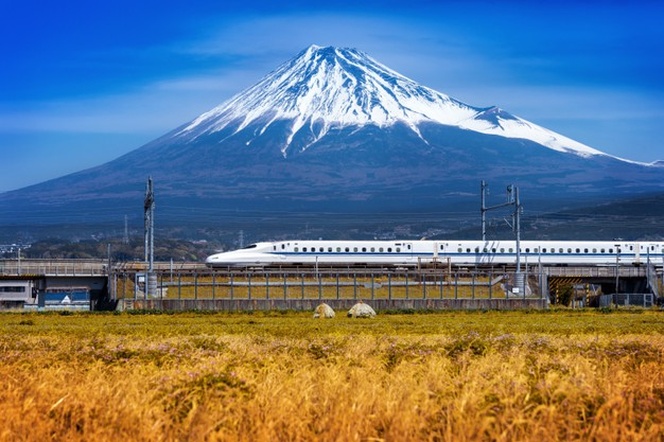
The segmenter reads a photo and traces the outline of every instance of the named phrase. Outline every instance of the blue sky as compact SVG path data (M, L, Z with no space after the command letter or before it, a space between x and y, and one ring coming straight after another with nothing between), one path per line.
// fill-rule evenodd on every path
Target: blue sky
M0 20L0 154L2 161L0 193L105 163L150 141L232 97L311 44L357 48L405 76L473 106L496 106L614 156L646 162L664 159L664 1L591 1L557 2L521 1L379 1L289 2L247 1L243 2L144 0L42 2L33 0L4 0Z

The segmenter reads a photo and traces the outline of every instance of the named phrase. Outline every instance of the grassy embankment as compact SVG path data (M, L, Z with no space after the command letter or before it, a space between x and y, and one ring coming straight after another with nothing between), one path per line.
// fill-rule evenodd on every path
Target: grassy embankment
M661 440L664 436L664 313L656 311L616 312L557 311L551 312L454 312L419 315L382 315L370 320L346 318L341 311L332 320L314 320L309 313L265 314L32 314L9 313L0 315L0 439L5 440L358 440L600 440Z

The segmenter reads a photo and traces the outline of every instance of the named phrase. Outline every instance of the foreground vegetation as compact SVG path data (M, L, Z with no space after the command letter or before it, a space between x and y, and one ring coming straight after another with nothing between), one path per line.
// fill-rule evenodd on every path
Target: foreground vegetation
M0 435L1 440L325 440L450 441L455 440L661 440L664 436L664 313L657 311L565 311L541 312L452 312L429 314L381 314L369 320L346 318L340 311L333 320L313 320L310 313L202 314L68 314L8 313L0 315Z

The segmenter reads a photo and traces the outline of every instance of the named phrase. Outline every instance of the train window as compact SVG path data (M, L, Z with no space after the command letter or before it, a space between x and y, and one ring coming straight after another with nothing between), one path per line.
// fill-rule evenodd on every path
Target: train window
M491 252L495 254L497 250L496 248L492 248L491 251Z
M396 249L395 249L398 254L401 250L401 248L400 247L396 247Z
M362 252L366 252L367 248L366 250L366 247L362 247Z
M467 248L466 251L466 253L471 253L471 249L469 248Z
M350 250L349 246L348 248L347 246L345 249L345 252L349 252Z
M504 248L500 248L500 253L504 253L505 251L505 249Z
M475 249L475 253L479 253L479 247L476 247Z
M547 251L546 247L545 249L544 247L542 250L542 253L546 253Z
M461 247L459 247L458 250L459 253L463 253L461 252L463 251Z
M530 253L530 248L526 248L525 251L526 253Z
M483 253L487 253L488 251L489 250L485 247L484 249L483 247Z
M299 247L295 246L297 247L294 247L294 251L297 252L299 251Z
M510 247L508 250L508 251L510 254L513 253L513 248Z
M328 247L328 252L332 253L331 252L333 251L332 247Z
M285 244L281 244L281 249L284 250L285 248Z
M609 248L608 251L608 253L612 254L613 252L613 248Z
M303 252L307 252L307 247L303 247Z
M387 251L391 253L392 252L392 248L390 247L388 247Z
M575 251L576 253L580 253L580 248L576 248Z
M572 249L570 248L568 248L567 251L567 253L572 253Z
M444 246L442 245L440 245L440 249L441 251L444 250Z
M589 249L587 248L585 248L584 251L584 253L588 253Z
M372 253L375 252L375 248L373 247L372 246L370 250Z
M358 250L357 246L356 248L355 246L353 249L354 252L357 252Z
M380 247L379 250L380 254L381 253L384 251L383 247Z
M341 247L337 247L336 250L336 252L341 252Z
M273 245L273 251L276 251L276 245Z
M600 253L603 253L601 254L605 253L605 249L603 247L600 251Z
M595 248L593 248L592 251L592 253L597 253L597 249Z

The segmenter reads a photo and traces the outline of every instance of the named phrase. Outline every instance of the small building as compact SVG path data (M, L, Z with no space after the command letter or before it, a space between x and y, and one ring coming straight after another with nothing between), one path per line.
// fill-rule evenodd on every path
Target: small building
M32 304L36 305L37 299L38 286L33 279L23 278L16 278L8 279L2 278L0 281L0 309L19 309Z

